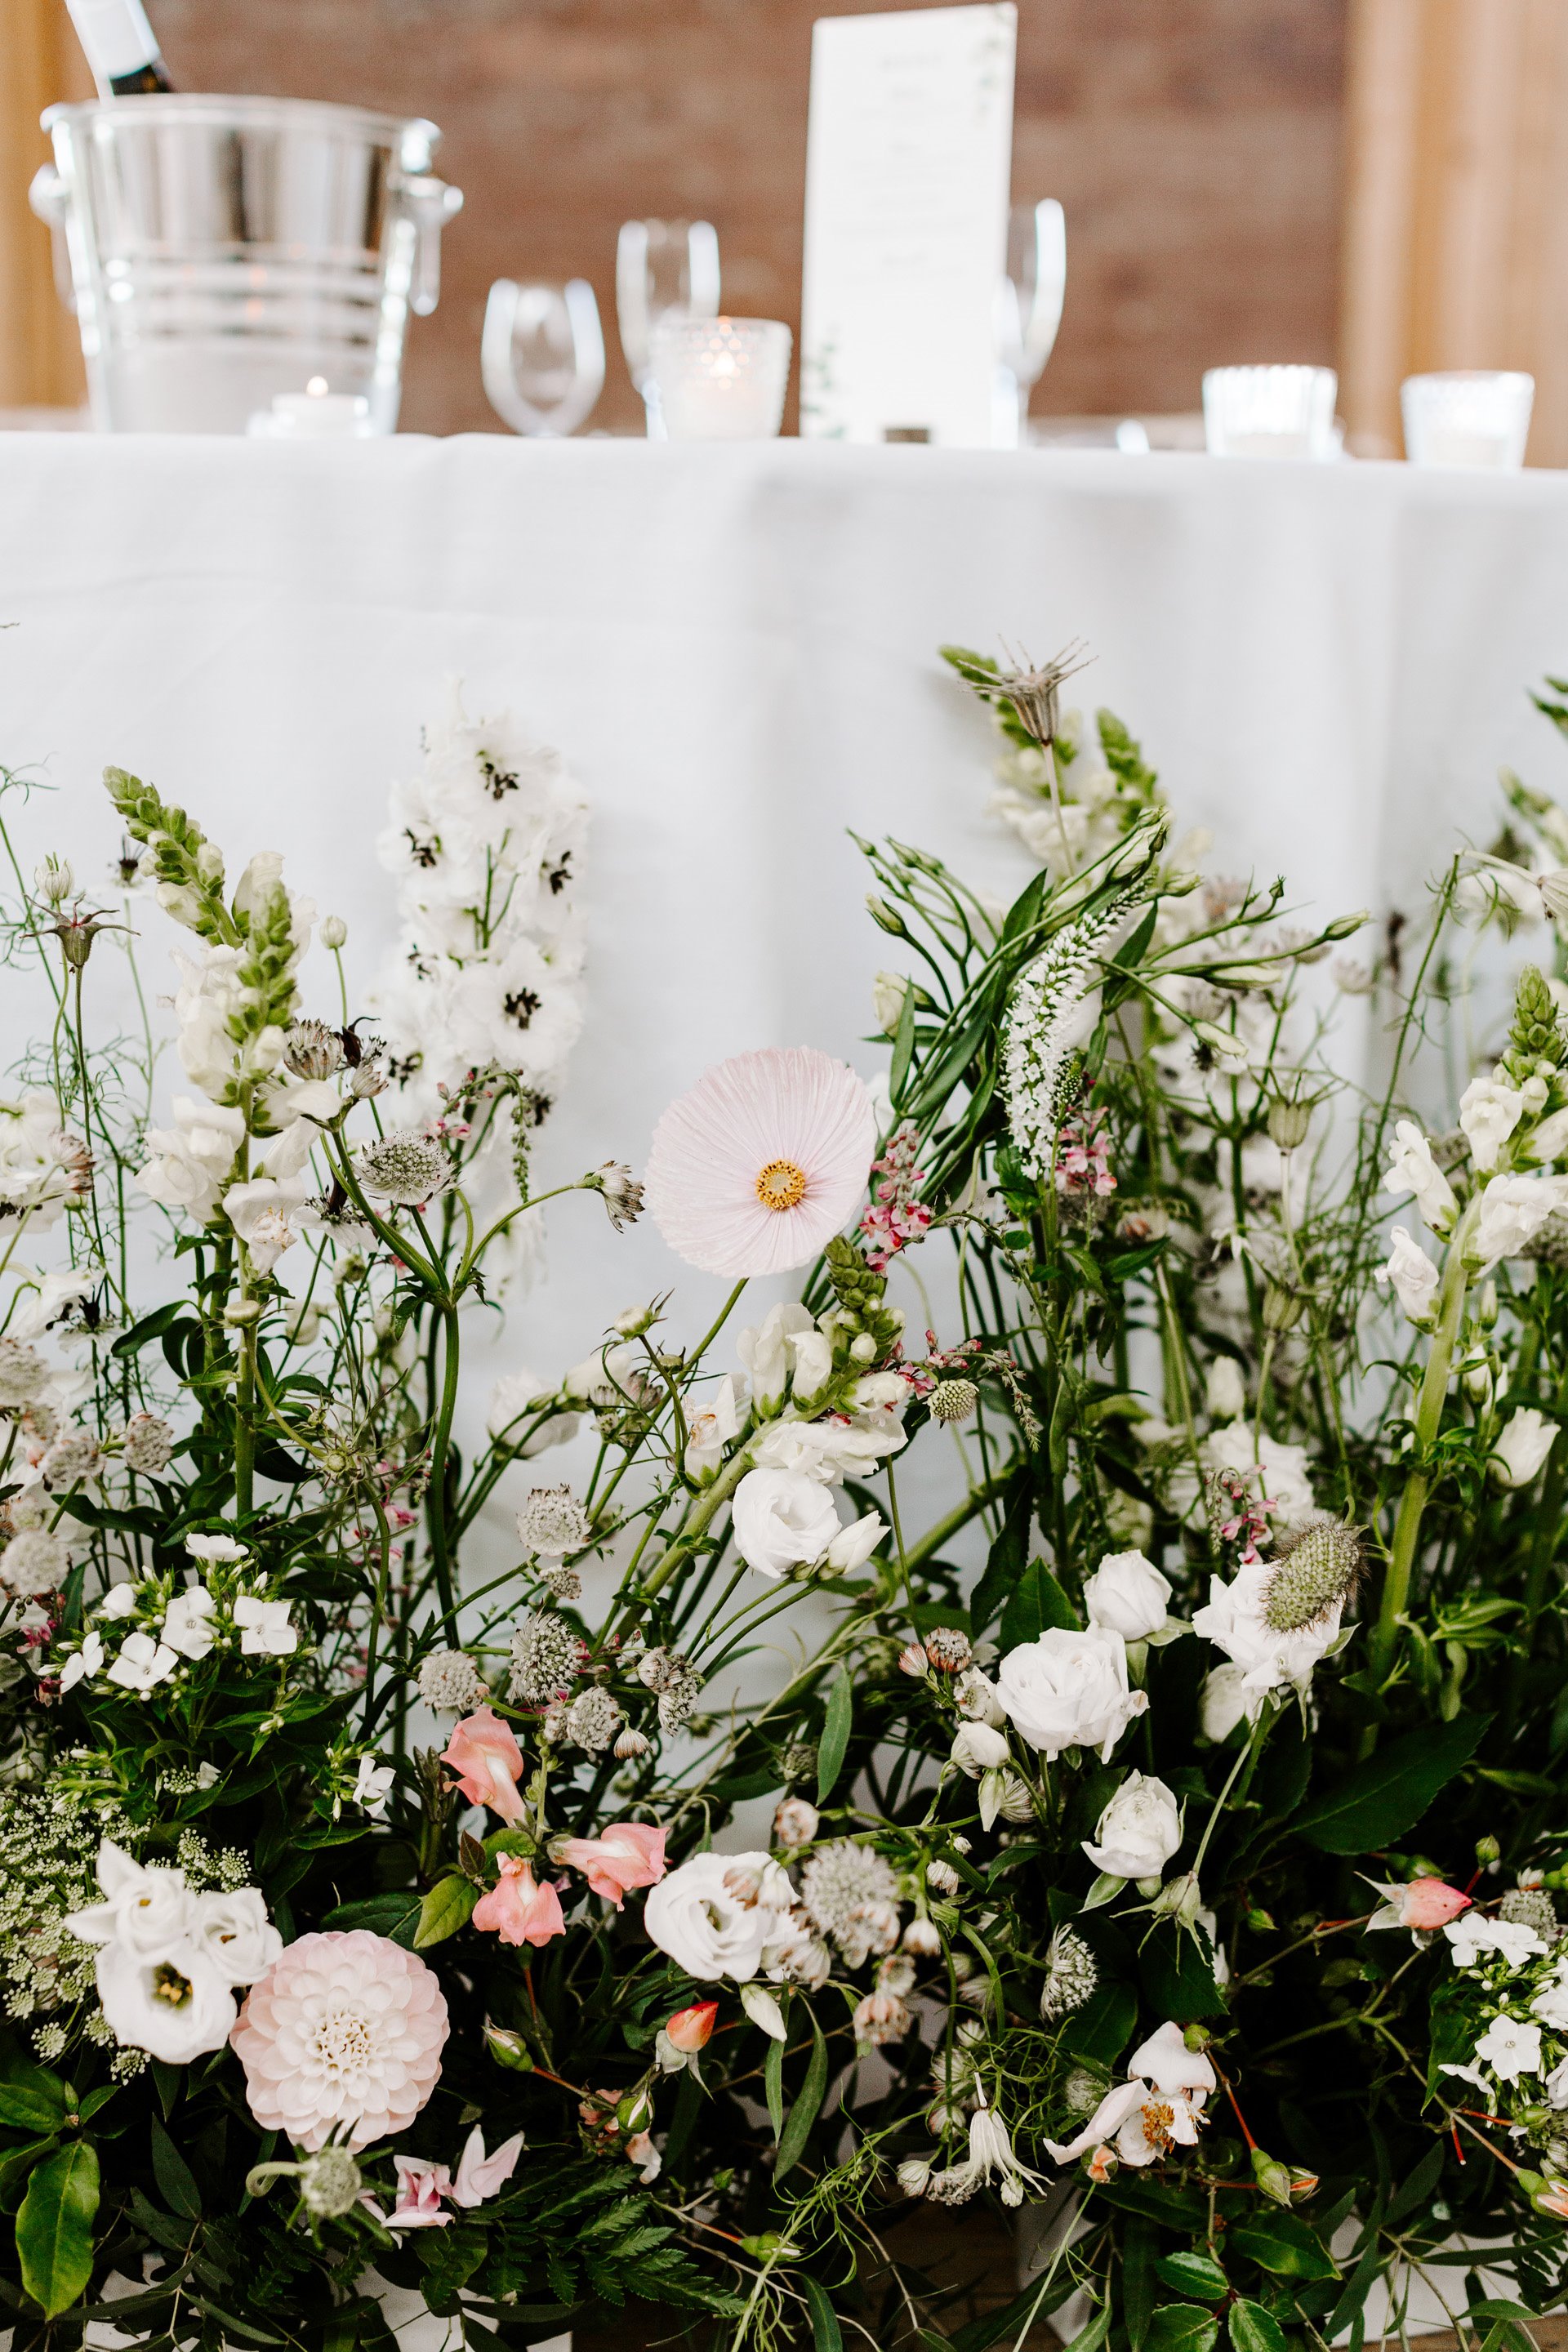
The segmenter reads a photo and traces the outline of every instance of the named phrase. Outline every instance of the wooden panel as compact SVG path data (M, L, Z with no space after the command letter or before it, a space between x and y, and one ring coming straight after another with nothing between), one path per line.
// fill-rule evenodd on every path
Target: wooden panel
M49 152L48 141L37 127L40 110L54 99L91 96L92 84L69 28L62 0L0 0L0 52L6 68L0 83L0 407L78 404L86 394L74 323L60 307L54 289L47 230L32 215L26 199L28 183Z

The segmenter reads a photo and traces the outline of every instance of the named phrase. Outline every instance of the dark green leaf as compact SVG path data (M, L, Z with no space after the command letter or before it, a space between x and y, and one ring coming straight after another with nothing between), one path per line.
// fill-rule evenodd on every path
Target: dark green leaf
M1028 1563L1004 1611L998 1638L1004 1654L1022 1643L1037 1641L1047 1628L1078 1630L1078 1619L1064 1591L1045 1561L1037 1559Z
M1291 1829L1328 1853L1349 1855L1378 1850L1413 1827L1422 1817L1441 1790L1468 1762L1489 1727L1490 1717L1462 1714L1447 1724L1440 1722L1396 1740L1357 1767L1341 1785L1306 1806L1291 1822Z
M1258 2303L1238 2298L1226 2314L1233 2352L1287 2352L1287 2338L1279 2323Z
M177 2214L192 2220L199 2219L202 2210L200 2194L194 2174L162 2124L153 2116L150 2123L153 2166L155 2179L168 2207Z
M801 2273L800 2281L809 2310L812 2323L814 2352L843 2352L843 2340L839 2324L826 2290L816 2279L806 2273Z
M1184 2302L1163 2305L1154 2311L1147 2339L1154 2352L1212 2352L1219 2333L1216 2315L1199 2306Z
M438 1882L423 1898L413 1948L424 1949L450 1937L466 1925L479 1898L479 1890L465 1878L453 1874Z
M326 1916L321 1926L330 1930L367 1929L411 1948L422 1908L421 1897L411 1890L367 1897L340 1906Z
M975 1588L971 1603L972 1632L977 1636L981 1635L1017 1586L1027 1562L1034 1497L1032 1469L1026 1463L1010 1482L1001 1528L990 1549L984 1570Z
M79 2141L58 2151L35 2170L16 2221L16 2238L23 2284L47 2317L54 2317L79 2297L91 2273L93 2252L92 2225L98 2210L100 2189L98 2157L89 2143Z
M1110 2066L1119 2056L1131 2037L1137 2020L1137 1994L1132 1986L1118 1980L1101 1983L1084 2008L1069 2018L1063 2032L1062 2047L1066 2053Z
M1341 2273L1313 2232L1296 2217L1282 2212L1266 2221L1235 2223L1226 2234L1226 2246L1247 2255L1260 2267L1275 2274L1305 2279L1336 2279Z
M184 1299L176 1299L156 1309L142 1318L112 1342L110 1352L113 1357L122 1360L135 1355L145 1344L170 1330L186 1310Z
M841 1671L832 1688L826 1705L824 1731L819 1744L816 1800L819 1806L824 1803L835 1786L843 1765L851 1729L853 1711L853 1685L847 1670Z
M1228 2293L1228 2283L1223 2269L1208 2256L1194 2252L1177 2252L1163 2258L1156 2266L1159 2278L1173 2293L1184 2297L1195 2296L1207 2301L1219 2301Z
M1172 1921L1157 1921L1144 1942L1139 1958L1140 1978L1151 2009L1184 2025L1208 2016L1224 2015L1226 2004L1196 1938Z
M1139 2352L1150 2329L1156 2298L1155 2265L1158 2240L1152 2223L1140 2218L1131 2221L1125 2233L1123 2254L1123 2315L1132 2352Z
M826 2096L828 2076L828 2061L825 2039L816 2015L809 2011L814 2039L813 2049L801 2091L793 2104L779 2138L778 2153L773 2178L776 2185L799 2159Z
M783 2063L784 2053L784 2042L775 2038L770 2040L763 2071L765 2099L775 2141L781 2137L784 2114L783 2098Z
M60 2105L40 2091L29 2086L0 2084L0 2127L35 2134L51 2134L60 2126L64 2111Z
M1442 2169L1447 2151L1447 2141L1438 2137L1414 2168L1391 2201L1385 2219L1390 2227L1411 2212L1427 2204L1433 2195ZM1468 2035L1474 2030L1467 2027Z

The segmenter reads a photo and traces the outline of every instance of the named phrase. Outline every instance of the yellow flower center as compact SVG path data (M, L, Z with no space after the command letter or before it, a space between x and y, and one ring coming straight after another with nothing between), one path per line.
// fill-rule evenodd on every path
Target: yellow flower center
M770 1211L784 1212L797 1206L804 1198L806 1191L806 1179L803 1171L792 1160L781 1158L766 1164L760 1171L756 1181L756 1194L761 1203Z
M153 1970L151 1994L153 2000L173 2010L181 2010L190 2002L193 1993L192 1983L169 1962L159 1962Z

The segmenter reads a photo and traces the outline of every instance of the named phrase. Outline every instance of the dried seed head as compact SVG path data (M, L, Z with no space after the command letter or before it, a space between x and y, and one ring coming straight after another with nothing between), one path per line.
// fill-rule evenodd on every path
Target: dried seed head
M961 1423L970 1417L977 1408L979 1391L974 1382L963 1378L940 1381L929 1398L929 1410L932 1419L944 1423Z
M1310 1523L1279 1550L1263 1599L1263 1620L1276 1633L1293 1633L1323 1621L1334 1607L1348 1603L1360 1581L1364 1558L1361 1531L1347 1523L1324 1517Z

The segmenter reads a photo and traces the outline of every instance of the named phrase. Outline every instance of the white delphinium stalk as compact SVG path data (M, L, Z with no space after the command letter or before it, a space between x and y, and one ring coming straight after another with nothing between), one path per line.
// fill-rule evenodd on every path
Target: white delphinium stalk
M1061 1124L1071 1101L1075 1071L1074 1054L1092 1032L1099 1012L1098 984L1093 978L1100 951L1120 929L1134 898L1126 891L1066 925L1016 983L1004 1039L1005 1083L1012 1136L1027 1168L1039 1178L1049 1172Z

